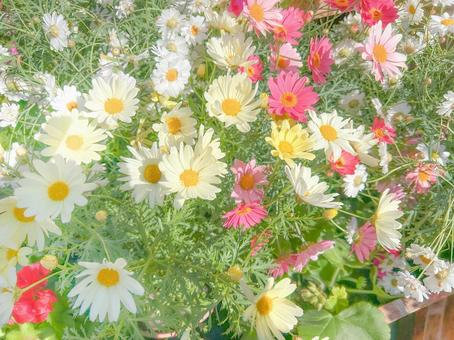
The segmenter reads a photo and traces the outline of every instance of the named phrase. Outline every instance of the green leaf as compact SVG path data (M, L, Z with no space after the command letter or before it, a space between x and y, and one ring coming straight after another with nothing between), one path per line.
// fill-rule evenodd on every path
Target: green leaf
M299 324L298 329L299 335L303 337L303 340L310 340L316 336L320 336L320 338L327 337L331 340L388 340L390 337L390 331L389 326L385 323L383 315L373 306L365 302L361 302L344 310L337 315L333 315L324 310L320 311L310 311L304 314Z

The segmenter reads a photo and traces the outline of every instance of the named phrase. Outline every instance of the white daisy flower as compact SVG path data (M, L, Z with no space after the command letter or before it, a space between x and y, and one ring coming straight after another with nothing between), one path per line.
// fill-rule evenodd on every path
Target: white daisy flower
M291 167L287 165L285 169L286 174L291 183L298 198L308 204L323 208L340 208L343 204L339 202L334 202L335 197L339 195L337 193L327 194L324 193L330 188L326 182L320 182L318 176L311 176L311 169L300 164L295 164L295 166Z
M211 153L216 160L219 160L225 157L225 155L220 148L220 142L219 138L212 139L214 135L214 131L212 128L208 128L205 132L205 127L202 123L199 128L197 142L194 148L196 154L200 154L204 152L209 148Z
M153 130L157 132L159 141L162 146L177 146L182 142L189 145L192 145L197 132L195 127L197 122L193 117L191 109L188 107L182 107L178 105L168 113L165 113L161 116L160 123L156 123L152 125Z
M247 284L241 279L240 286L243 293L251 304L245 311L243 315L246 320L250 320L257 333L257 338L261 340L278 338L279 339L284 339L282 333L287 333L291 331L298 322L296 318L303 315L303 309L302 309L286 298L295 291L296 285L291 283L290 279L286 278L281 280L274 286L274 278L269 278L264 290L259 295L255 295Z
M33 162L36 172L28 172L24 174L24 178L19 181L20 187L15 190L18 208L25 208L24 215L26 217L35 216L37 221L42 221L48 218L54 219L60 215L63 223L69 222L71 218L71 214L74 209L75 205L83 206L87 204L87 199L83 196L84 193L95 189L95 185L91 183L86 183L86 178L82 171L82 168L73 161L65 160L60 156L55 156L54 159L45 163L40 160L36 160Z
M166 37L159 39L156 43L154 47L152 47L152 51L158 58L160 60L171 58L187 59L188 53L189 53L189 49L185 39L179 36L169 36L171 37Z
M191 16L186 24L185 23L182 29L182 35L186 37L187 41L191 44L196 45L194 44L199 44L204 41L207 37L207 33L208 29L207 25L205 21L205 17L201 16Z
M386 250L398 249L400 245L401 234L398 230L402 227L401 223L396 220L404 214L399 208L400 201L395 198L394 194L389 192L387 188L382 194L376 211L371 221L375 227L377 235L377 239L381 246Z
M454 16L451 15L445 12L441 15L443 16L433 15L431 16L431 20L429 24L430 33L434 35L437 35L444 36L449 33L454 33Z
M359 164L356 168L354 174L348 175L343 176L344 186L344 192L347 197L357 197L358 193L364 190L368 175L365 165Z
M440 266L435 270L429 272L427 277L423 281L426 288L433 293L437 293L444 292L451 293L454 286L454 265L449 263L445 261L441 261Z
M378 285L382 287L388 294L396 296L402 294L401 287L400 289L397 273L393 272L388 272L383 278L379 278L378 281Z
M428 291L421 283L417 278L412 275L407 271L406 271L396 273L398 280L398 284L405 297L414 299L418 302L422 302L428 298Z
M222 11L219 13L216 11L211 10L204 13L207 20L210 28L218 30L222 32L232 33L237 33L241 31L242 27L238 22L236 18L228 13L228 11Z
M152 75L152 79L155 88L158 93L165 96L177 97L184 89L189 79L191 68L191 66L188 60L177 57L170 57L160 61L156 67Z
M411 111L411 107L406 101L402 101L390 107L387 111L387 120L389 121L393 119L393 117L400 116L408 116Z
M354 40L350 39L344 39L335 46L334 50L334 54L335 58L334 57L335 64L339 65L344 63L348 61L355 53L356 51L355 46L356 48L356 43Z
M214 80L205 94L205 98L207 101L207 107L208 113L211 117L215 117L222 122L228 127L234 124L238 130L244 133L250 131L250 123L255 121L260 110L261 100L255 97L257 92L258 84L254 86L245 73L239 73L232 76L230 75L221 76Z
M347 127L350 123L349 119L345 120L337 114L335 110L331 113L322 113L319 115L312 111L308 111L311 119L308 123L308 129L312 132L315 143L313 149L315 150L324 149L327 159L332 158L334 162L341 156L342 150L344 150L354 154L354 151L350 143L352 141L357 141L356 130Z
M66 159L75 161L77 164L84 163L89 163L94 160L99 161L101 157L98 152L105 151L106 145L98 143L105 140L107 137L105 130L97 128L96 122L81 118L76 115L69 115L71 116L48 117L47 122L41 125L42 132L37 135L37 139L48 146L41 151L42 155L48 157L59 155Z
M361 92L358 90L353 90L353 91L344 96L340 101L340 106L345 112L353 114L357 114L359 113L361 108L364 106L364 102L365 94Z
M387 143L381 142L383 143L378 143L378 147L379 155L380 159L379 164L381 167L384 174L388 173L389 169L389 163L390 163L392 159L392 155L388 152Z
M432 143L428 145L421 143L417 145L416 149L422 153L423 157L422 161L431 161L436 162L441 165L445 166L447 162L451 152L447 152L445 146L441 144L436 142L432 142Z
M32 254L33 250L28 247L15 247L11 248L0 246L0 275L5 274L5 272L9 270L9 268L14 267L14 269L18 263L21 266L25 266L29 264L28 256Z
M216 186L222 182L220 178L225 172L226 164L217 161L211 152L210 148L206 148L203 152L199 154L195 153L193 148L188 145L180 144L179 148L175 147L171 148L169 154L164 155L160 167L166 178L163 184L171 193L177 193L174 203L175 207L179 208L182 207L186 199L200 198L206 200L213 200L221 189Z
M120 19L124 18L130 15L134 10L135 5L133 0L120 0L117 6L115 6L116 12L116 17Z
M399 13L399 17L403 22L408 24L411 25L420 23L424 16L424 12L423 5L422 1L418 0L407 0L406 4L404 6Z
M432 0L433 5L436 6L440 6L442 7L454 5L454 0Z
M0 105L0 128L4 128L9 126L14 127L18 124L17 123L19 115L19 105L12 103L4 103Z
M128 149L134 158L126 157L122 157L122 162L119 163L120 173L126 176L119 178L119 180L125 182L119 189L126 191L132 191L136 203L139 203L147 199L150 206L161 205L164 201L165 196L167 192L161 183L165 178L159 167L159 163L162 159L162 155L157 143L153 143L152 148L140 147L136 149L128 146Z
M131 76L124 74L111 74L109 78L97 77L92 80L92 88L87 95L85 106L89 111L86 116L96 118L99 123L114 124L120 121L130 123L132 118L136 113L139 101L137 97L139 90L136 86L136 80Z
M50 14L46 13L43 17L43 28L50 40L50 44L52 49L57 51L61 51L68 46L68 39L69 31L67 23L63 16L54 12Z
M439 106L437 112L440 116L443 116L450 117L454 109L454 92L452 91L448 91L444 96L444 100Z
M180 32L181 28L184 23L184 17L179 11L174 8L169 8L162 11L159 17L156 22L156 26L157 26L159 31L163 36L167 36L177 34Z
M420 246L413 243L410 247L406 249L406 254L405 252L406 257L410 258L416 264L422 267L425 268L437 262L438 262L438 258L431 248L427 247Z
M7 272L0 276L0 327L1 327L7 324L11 317L15 301L16 285L16 272L15 268L9 268Z
M103 263L89 262L79 262L79 265L85 268L81 273L76 276L80 279L78 284L69 292L68 297L77 297L72 308L80 308L79 315L83 314L89 309L89 319L93 322L97 319L102 323L107 316L109 322L114 322L118 320L122 304L129 312L136 314L137 308L132 295L144 295L144 289L138 281L131 277L132 273L124 269L127 263L124 259L120 258L113 263L104 260Z
M123 50L128 44L128 36L127 34L123 32L119 32L118 33L116 29L113 29L109 30L109 45L111 46L112 50L119 51ZM117 53L112 53L115 54Z
M408 35L404 36L399 45L399 50L408 55L420 53L426 47L426 43L425 39L424 34L423 32L418 32L417 31L416 36L412 36Z
M370 155L371 149L378 143L373 132L366 134L364 133L365 129L364 125L360 125L356 130L358 140L351 142L351 144L361 162L371 167L375 167L379 165L379 160L376 158Z
M84 108L84 103L82 95L75 86L68 86L64 85L63 89L57 89L56 96L51 99L50 104L55 111L52 115L56 116L64 114L70 114L76 110L80 111Z
M256 52L250 37L246 39L244 32L240 32L235 34L222 33L220 37L214 37L210 38L207 44L207 52L217 66L234 70L241 66L247 67L250 63L247 59Z

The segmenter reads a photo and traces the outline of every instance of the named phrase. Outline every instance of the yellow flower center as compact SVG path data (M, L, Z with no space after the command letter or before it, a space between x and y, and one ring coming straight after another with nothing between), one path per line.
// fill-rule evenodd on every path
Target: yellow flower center
M298 102L297 96L294 93L290 92L286 92L282 94L280 98L280 101L283 106L287 108L292 108L296 106Z
M452 18L446 18L441 20L441 24L445 26L450 26L454 25L454 19Z
M418 178L420 182L425 182L429 180L430 176L424 171L419 171L418 174Z
M324 139L330 142L331 142L337 139L337 132L335 128L330 125L321 125L319 129Z
M373 49L373 56L376 61L380 63L383 63L387 61L387 52L384 46L380 44L376 44Z
M240 186L243 190L250 190L254 188L255 184L255 180L253 174L252 174L248 172L242 176L239 182Z
M150 183L156 183L160 180L161 176L161 172L158 165L156 164L150 164L146 166L143 173L143 176L146 181Z
M172 18L170 19L166 22L166 26L170 29L174 29L177 25L178 23L176 19Z
M336 0L334 1L337 6L341 8L346 7L350 4L349 3L348 0Z
M120 276L118 272L114 269L106 268L100 270L97 276L97 281L102 285L106 287L109 287L114 286L118 284L120 280Z
M175 43L173 42L169 42L169 44L168 42L166 46L167 50L168 50L172 52L177 52L177 47Z
M271 312L273 303L271 298L264 294L256 303L256 307L259 314L263 316L265 316L269 314Z
M277 62L277 64L278 68L282 69L287 68L290 63L290 62L287 58L280 56L279 56Z
M84 140L83 140L82 136L78 135L71 135L66 138L66 146L70 149L74 151L76 151L80 149L82 147L83 143Z
M362 183L362 177L360 176L355 176L353 183L356 187L360 186Z
M280 152L284 154L292 154L294 150L293 145L286 141L281 141L278 147Z
M398 280L394 278L390 281L390 282L393 287L397 287L398 285Z
M440 156L438 152L434 151L431 153L431 156L432 160L436 160L440 158Z
M352 109L354 109L358 107L359 105L359 101L357 99L353 99L348 102L348 107Z
M67 103L66 106L68 110L68 111L72 111L74 109L78 108L78 106L77 102L73 101L71 101Z
M249 66L247 69L247 74L250 78L251 77L255 74L254 68L253 66Z
M57 38L59 35L59 30L57 26L58 25L51 25L49 29L49 35L54 38Z
M258 3L254 3L253 5L249 7L249 11L250 15L255 21L259 22L263 21L264 17L264 11L263 7L259 4Z
M171 68L167 71L166 76L167 81L171 82L175 81L178 77L178 72L175 68Z
M374 21L377 21L381 20L382 16L382 12L378 9L376 8L372 8L369 12L369 13Z
M6 252L6 260L9 261L12 259L17 257L18 251L13 249L8 248Z
M236 116L241 110L241 103L236 99L231 99L229 98L224 100L223 101L221 105L221 106L224 113L229 116Z
M193 25L191 27L191 33L193 36L197 36L198 35L200 30L199 29L197 26Z
M448 271L449 270L445 269L441 271L439 271L436 275L435 273L435 277L436 277L438 281L444 281L448 276Z
M181 181L185 187L190 187L195 186L198 184L199 180L199 173L191 169L186 169L188 170L185 170L181 173L180 178Z
M23 223L27 223L34 222L35 220L35 216L32 216L28 217L24 215L25 209L26 208L19 208L15 207L13 210L14 217L19 221Z
M420 255L419 258L420 261L426 265L428 265L432 262L431 259L430 259L423 255Z
M312 57L312 63L314 67L319 68L321 63L321 59L319 53L315 52Z
M252 209L249 207L244 207L242 208L237 211L237 215L239 216L243 216L251 212Z
M171 117L166 120L166 123L168 132L174 135L180 132L181 130L181 125L182 127L181 121L179 118L175 117Z
M408 6L408 12L412 15L414 15L416 12L416 8L413 4L410 4L409 8Z
M65 182L61 181L57 181L52 184L48 187L48 196L51 200L56 201L62 201L68 196L69 192L69 187Z
M120 113L124 108L124 104L122 100L117 98L110 98L106 100L104 104L104 110L108 113L112 115L114 115Z

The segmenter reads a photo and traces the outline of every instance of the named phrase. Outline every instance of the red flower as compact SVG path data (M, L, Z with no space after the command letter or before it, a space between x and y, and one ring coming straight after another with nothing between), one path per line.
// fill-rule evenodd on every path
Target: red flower
M398 12L393 0L361 0L360 7L360 11L363 22L369 26L373 26L380 21L383 23L383 28L389 24L395 22L398 17L399 17Z
M395 129L388 123L383 119L381 119L377 117L375 117L371 129L374 133L375 134L375 138L380 142L388 144L392 144L395 142L394 139L397 135Z
M228 11L238 17L242 12L243 10L244 4L243 0L230 0L229 6L228 7Z
M49 314L52 310L54 304L57 300L55 293L49 289L45 289L48 280L44 280L25 291L16 302L14 306L12 316L15 322L20 323L40 323L46 320ZM39 263L36 263L22 268L17 274L17 284L18 288L25 289L30 286L43 279L51 272Z
M329 161L332 170L340 174L341 175L350 175L355 173L356 166L360 163L359 159L350 153L346 151L343 150L340 157L336 160L338 161L333 161L332 156Z

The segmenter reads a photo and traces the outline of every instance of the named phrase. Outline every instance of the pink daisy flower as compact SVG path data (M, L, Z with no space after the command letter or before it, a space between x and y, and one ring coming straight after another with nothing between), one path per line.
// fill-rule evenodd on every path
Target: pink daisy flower
M364 261L369 259L370 253L375 249L377 242L376 232L374 226L368 222L358 229L355 235L355 238L351 246L352 251L353 251L360 262L364 262Z
M336 242L328 240L324 240L317 243L310 245L300 252L291 254L280 258L276 260L276 266L270 270L270 274L276 277L283 275L284 273L288 273L291 268L295 271L301 272L309 262L318 260L318 256L322 254L328 250L333 248Z
M297 71L303 65L301 61L301 57L296 49L289 43L285 43L279 47L279 50L277 50L277 46L273 47L270 59L270 67L272 71Z
M373 123L371 127L371 131L375 134L375 137L380 143L393 144L395 143L394 137L395 138L397 134L395 129L387 122L383 119L377 118L379 117L374 117L374 119Z
M268 184L266 166L257 166L255 158L247 163L245 163L240 160L235 160L231 169L235 177L235 183L231 197L234 198L237 203L242 201L247 203L255 201L261 201L264 195L263 186Z
M348 152L344 150L342 150L341 156L335 161L334 162L332 155L329 160L329 161L331 169L341 175L350 175L355 173L356 166L360 163L360 160L355 156Z
M228 8L227 7L228 12L232 13L233 14L237 17L242 13L244 5L244 0L230 0Z
M267 215L266 209L257 202L253 202L249 203L240 203L232 210L223 215L225 228L232 228L236 229L242 227L243 229L247 229L260 223Z
M414 185L416 193L425 193L429 191L432 185L436 184L439 174L439 170L437 165L432 163L420 163L417 168L410 172L405 176L406 181L413 185Z
M396 52L397 45L402 38L401 34L393 35L393 31L391 25L388 25L383 31L382 23L380 22L371 28L367 41L363 44L358 44L358 50L362 53L362 57L364 60L372 62L372 73L374 74L377 81L384 82L384 76L398 77L401 73L400 68L405 68L406 56L403 54Z
M307 118L305 114L305 110L314 110L313 106L318 102L319 98L318 94L314 92L312 86L304 86L308 81L306 77L300 78L297 72L280 72L277 78L270 77L268 83L270 89L271 95L269 98L269 108L270 112L278 116L283 116L287 115L294 120L302 122L306 122Z
M383 24L385 26L396 21L398 17L398 10L394 4L394 0L361 0L360 7L360 12L362 20L364 23L370 26L374 26L376 24L381 21Z
M264 35L269 31L272 31L275 26L279 25L282 19L282 15L279 8L274 7L280 0L246 0L243 10L244 15L248 18L251 25L257 34L260 33Z
M356 0L324 0L324 2L328 4L331 8L339 10L342 12L347 11L353 9L354 6L356 2Z
M312 77L315 83L322 84L326 82L326 77L331 71L331 66L334 62L334 59L332 57L332 44L326 36L320 39L312 38L310 44L310 51L307 60L307 64L312 73Z
M239 72L244 73L245 71L247 75L250 80L254 83L255 83L260 80L264 80L262 75L264 68L263 63L258 55L252 55L246 59L252 63L247 67L239 67Z
M290 7L281 11L282 19L279 25L275 26L273 30L274 32L274 37L275 41L282 43L288 43L292 45L298 45L298 40L302 34L300 31L304 25L304 20L302 20L303 15L302 13L303 11L297 8Z

